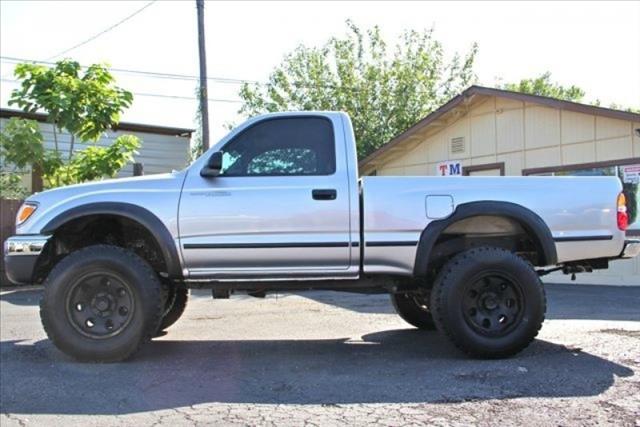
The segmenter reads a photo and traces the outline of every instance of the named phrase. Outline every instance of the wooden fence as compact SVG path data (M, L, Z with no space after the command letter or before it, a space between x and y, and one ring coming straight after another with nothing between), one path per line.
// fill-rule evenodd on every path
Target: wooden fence
M2 257L0 257L0 286L5 286L10 284L5 274L4 263L4 241L9 237L15 233L15 220L17 212L23 200L15 200L0 198L0 243L2 246Z

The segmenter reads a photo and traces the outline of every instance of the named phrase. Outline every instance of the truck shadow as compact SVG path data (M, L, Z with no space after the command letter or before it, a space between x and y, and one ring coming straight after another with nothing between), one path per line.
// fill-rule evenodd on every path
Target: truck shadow
M632 321L640 321L640 286L608 286L569 284L549 284L545 286L548 304L546 319L553 319L627 320ZM320 291L297 292L299 296L330 305L358 312L367 313L396 314L387 294L364 295L341 292ZM25 306L38 306L42 291L42 287L32 287L25 289L16 288L0 293L0 300L14 305ZM192 296L210 298L210 291L204 290L192 291Z
M545 288L547 296L547 319L575 319L640 321L640 286L611 286L568 284L546 284ZM319 302L362 313L395 313L387 294L361 296L336 292L314 292L303 292L298 295Z
M42 295L42 286L34 287L36 286L24 288L17 287L7 288L0 288L0 301L9 303L13 305L24 306L38 306Z
M356 341L345 339L310 340L175 341L160 338L146 346L134 360L118 364L83 364L74 362L63 355L46 339L30 344L14 341L2 342L0 348L2 366L0 386L2 412L22 414L121 414L168 409L208 403L271 404L327 404L451 402L522 397L551 397L594 396L605 392L618 377L633 376L630 368L584 352L538 339L526 350L515 358L493 361L467 359L437 334L403 329L369 334Z

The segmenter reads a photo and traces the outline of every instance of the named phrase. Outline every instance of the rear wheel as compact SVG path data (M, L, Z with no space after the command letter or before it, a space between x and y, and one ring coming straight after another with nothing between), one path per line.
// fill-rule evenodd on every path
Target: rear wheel
M405 293L400 293L396 294L391 294L391 300L394 307L399 316L408 323L417 328L425 330L431 330L435 329L435 324L430 310L428 304L428 298L421 295Z
M55 266L44 283L44 292L40 307L40 314L45 331L55 346L65 353L81 361L110 362L123 360L131 356L159 328L162 312L161 285L157 275L146 262L132 252L118 247L106 245L96 245L81 249L68 255Z
M468 354L475 357L490 358L508 357L517 353L527 347L536 336L544 320L546 305L545 293L538 275L530 264L512 252L500 248L488 247L478 247L461 253L452 258L442 269L435 282L431 297L431 305L436 326L458 347Z

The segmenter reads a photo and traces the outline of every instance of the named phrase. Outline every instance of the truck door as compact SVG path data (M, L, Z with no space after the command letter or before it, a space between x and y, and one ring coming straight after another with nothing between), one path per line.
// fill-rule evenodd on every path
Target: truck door
M303 276L323 275L348 269L350 265L350 221L349 184L344 150L336 150L336 134L342 134L341 122L322 116L301 115L266 118L254 123L238 133L224 145L221 175L214 177L203 177L193 168L189 172L184 185L179 211L180 242L184 261L191 277L206 276L279 276L299 273Z

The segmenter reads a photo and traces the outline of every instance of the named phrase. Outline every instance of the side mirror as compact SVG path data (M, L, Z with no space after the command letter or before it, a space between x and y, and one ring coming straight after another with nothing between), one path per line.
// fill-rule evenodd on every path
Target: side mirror
M216 177L220 175L222 168L223 156L223 152L217 151L212 154L209 158L206 166L201 169L200 174L203 177Z

